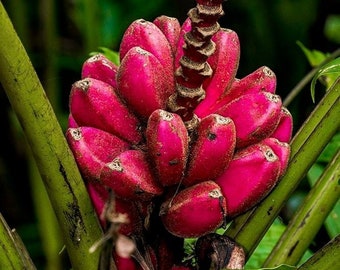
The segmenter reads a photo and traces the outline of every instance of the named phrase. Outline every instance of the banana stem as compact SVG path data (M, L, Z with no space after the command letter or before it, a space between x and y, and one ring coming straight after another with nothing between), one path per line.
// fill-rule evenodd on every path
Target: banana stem
M102 234L100 227L72 153L68 146L67 142L53 110L47 98L36 73L24 48L14 29L12 24L1 2L0 3L0 23L1 27L0 36L1 43L0 48L0 81L17 116L31 148L41 175L60 226L73 269L97 269L99 260L99 251L91 254L89 252L89 248Z
M0 212L0 269L20 269L35 270L36 268L31 259L21 239L15 230L11 230L3 217Z
M176 93L169 98L168 105L171 111L179 114L186 123L189 130L193 129L198 122L193 112L199 102L205 98L205 92L202 86L204 80L212 75L212 70L207 61L208 57L212 55L215 51L215 43L210 39L220 28L217 20L223 15L222 0L204 1L205 0L197 1L197 6L189 11L188 15L191 22L191 30L184 35L185 43L183 47L184 54L180 60L180 66L175 74L176 78Z
M297 269L299 270L309 270L332 269L340 269L340 235L338 235L322 248L318 251L308 260Z
M325 95L294 137L291 144L291 155L289 164L285 174L276 187L267 198L254 209L235 219L226 232L226 234L244 247L249 257L265 233L279 213L282 207L296 188L303 177L315 161L325 146L337 131L340 125L340 77Z
M302 205L296 213L264 264L264 267L273 267L282 264L295 265L299 262L305 251L308 247L323 224L326 218L340 197L340 188L338 181L340 178L340 150L329 164L318 181L312 189Z

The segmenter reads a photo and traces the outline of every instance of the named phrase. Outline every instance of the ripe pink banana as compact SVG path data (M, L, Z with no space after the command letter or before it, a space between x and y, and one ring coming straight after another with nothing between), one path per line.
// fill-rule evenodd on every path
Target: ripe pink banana
M161 64L156 57L152 54L139 47L134 47L129 50L123 59L119 68L117 75L118 91L130 108L143 118L147 119L154 110L159 109L165 109L167 99L174 91L173 85Z
M122 101L118 98L113 87L106 83L92 78L88 78L75 82L72 86L69 103L70 111L74 119L79 126L90 126L98 128L116 135L121 138L131 143L136 144L140 142L142 138L141 134L139 130L140 124L139 120L134 116Z
M213 180L223 173L233 156L236 143L236 131L234 123L230 118L226 118L216 114L211 114L201 120L197 129L197 138L192 144L187 174L183 181L184 186L190 186L206 180Z
M208 62L213 70L213 75L204 81L203 85L206 93L205 99L200 102L194 111L198 117L202 118L210 114L209 108L215 104L219 98L223 96L224 92L228 89L234 80L238 68L240 53L240 45L237 33L229 29L221 28L212 38L216 45L216 51L212 56L208 58Z
M167 38L161 30L154 23L146 21L142 19L138 19L131 23L125 32L122 39L120 46L120 57L122 61L130 49L134 47L139 47L153 55L160 63L163 71L172 88L174 88L173 60L172 54L172 50L169 42Z
M274 94L276 87L276 76L274 72L266 66L263 66L241 79L235 79L229 88L225 90L225 92L216 103L212 106L208 112L216 111L217 109L222 107L234 100L246 94L255 93L262 91L268 92Z
M197 237L213 231L222 226L225 220L227 206L226 205L226 201L222 194L219 186L214 181L206 181L187 188L179 192L176 196L165 201L161 206L161 218L166 229L171 233L178 237L187 238Z
M161 195L163 191L159 184L156 181L151 171L145 154L139 150L127 150L119 155L110 162L106 163L101 172L100 178L103 184L111 188L117 196L129 200L134 200L147 201L152 199L153 197Z
M242 148L254 143L258 142L270 135L278 125L280 118L282 102L279 96L266 92L260 91L262 92L253 93L244 95L234 100L225 106L215 112L226 117L230 117L234 122L236 127L237 143L236 148Z
M190 32L191 28L191 22L190 18L187 18L183 23L181 27L178 40L177 45L174 61L174 70L177 71L177 70L180 66L180 60L184 54L185 43L185 39L184 37L186 33Z
M110 61L107 57L102 54L98 54L89 58L83 63L81 75L82 79L89 78L93 78L107 83L116 89L117 85L116 80L116 75L118 68L115 64Z
M77 164L84 178L91 181L99 181L101 170L105 164L113 159L121 153L129 149L129 144L116 136L99 129L91 127L80 127L78 128L69 128L66 132L66 138L77 162Z
M280 162L280 170L279 175L282 176L285 172L288 165L290 154L290 146L288 143L282 142L275 138L270 137L263 140L262 143L267 145L274 151L275 155L279 158Z
M74 119L71 113L70 113L68 118L67 127L68 128L75 128L79 127L75 120Z
M259 202L269 193L276 183L278 179L280 170L280 161L271 148L263 143L257 143L259 144L254 144L237 152L225 171L215 182L221 187L222 193L226 199L227 203L227 209L228 217L232 218L248 210Z
M278 125L274 131L270 136L278 139L279 141L288 143L291 140L293 127L293 121L292 116L288 110L287 108L283 107L281 108L281 112L280 119Z
M189 138L187 130L181 117L176 114L159 109L154 111L149 117L146 130L146 138L148 149L148 153L154 166L159 182L164 186L176 185L181 181L186 164L188 155L188 150Z
M87 191L91 200L93 206L99 220L102 227L102 228L106 228L107 224L106 219L103 212L105 209L105 204L107 201L109 196L109 192L108 191L100 182L88 181L86 184Z
M176 50L177 44L179 37L181 27L179 21L175 18L162 15L162 16L157 17L153 22L163 33L167 39L171 47L173 56Z

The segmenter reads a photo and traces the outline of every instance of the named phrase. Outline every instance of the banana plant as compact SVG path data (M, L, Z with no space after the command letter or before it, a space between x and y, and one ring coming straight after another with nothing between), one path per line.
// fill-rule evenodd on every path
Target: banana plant
M276 76L270 68L263 66L242 78L236 78L240 57L240 44L236 31L219 27L218 20L224 13L221 0L208 1L197 0L197 5L189 10L187 20L181 25L177 19L161 15L151 22L140 19L133 22L124 33L119 52L119 61L114 62L101 53L92 56L84 62L79 79L70 88L68 131L64 134L27 54L8 17L4 7L0 4L0 23L3 27L0 36L0 81L19 120L31 148L58 222L73 269L251 269L246 264L256 253L256 249L277 218L282 208L327 145L339 130L340 94L339 61L335 60L320 68L311 84L313 97L316 80L321 76L337 75L319 103L297 132L293 134L293 118L276 92ZM326 265L331 269L338 266L337 256L340 252L337 236L307 260L300 262L310 243L340 197L338 152L331 160L301 207L282 234L275 247L259 267L283 269L321 269ZM23 245L2 218L1 235L1 263L7 267L36 269ZM187 241L191 239L192 251L184 254ZM320 208L324 209L322 215L317 212ZM335 255L323 256L327 252Z

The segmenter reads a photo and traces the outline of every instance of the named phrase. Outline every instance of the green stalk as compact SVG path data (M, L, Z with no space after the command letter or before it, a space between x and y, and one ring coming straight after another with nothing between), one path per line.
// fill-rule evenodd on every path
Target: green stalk
M15 230L11 230L3 217L0 212L0 269L20 269L35 270L36 268L33 263L21 239Z
M24 48L21 43L1 2L0 3L0 23L1 27L0 36L1 43L0 50L0 81L17 116L25 134L34 156L41 176L43 180L61 229L73 269L97 269L99 260L99 251L89 254L89 248L102 234L100 227L72 153L68 146L66 139L43 89L36 73Z
M339 235L333 239L322 248L318 251L308 260L302 265L297 269L299 270L323 270L321 269L330 270L336 270L340 269L340 235Z
M226 232L227 235L231 237L245 248L246 253L250 256L263 236L279 213L281 209L292 193L296 188L305 174L315 161L325 146L339 128L340 124L340 97L340 77L325 95L317 106L294 137L291 144L291 155L289 164L286 173L276 187L267 198L254 209L234 220Z
M326 218L340 197L340 186L338 182L340 178L340 150L329 164L318 181L312 189L304 202L294 216L264 264L264 267L273 267L282 264L295 265L298 263L308 247L323 224Z
M64 244L62 240L62 236L58 224L56 217L50 202L44 185L41 178L33 157L29 150L27 151L27 155L30 174L30 183L32 187L31 191L33 199L33 203L35 207L35 211L37 218L39 231L41 238L41 242L44 253L44 256L46 261L44 270L62 270L62 256L58 253L61 251Z

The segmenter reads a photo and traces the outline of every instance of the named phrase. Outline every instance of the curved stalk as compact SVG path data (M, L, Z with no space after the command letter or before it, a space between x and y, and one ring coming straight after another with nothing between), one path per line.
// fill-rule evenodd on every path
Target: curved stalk
M340 124L340 77L325 95L317 106L294 137L291 144L291 155L289 164L286 173L276 187L267 198L254 209L234 220L231 224L226 233L245 248L248 256L252 253L263 236L279 213L282 207L296 188L305 174L315 161L325 146L339 128Z
M35 270L36 268L33 263L25 247L16 231L10 229L0 212L0 269L20 269Z
M338 236L331 240L331 241L318 251L308 260L302 265L297 269L299 270L315 270L326 269L330 270L334 269L340 269L340 235L338 235Z
M71 151L68 146L67 142L53 110L47 98L35 71L25 50L13 27L3 6L0 1L0 23L1 27L0 36L1 43L0 48L0 81L17 116L31 148L57 218L63 234L66 246L73 269L97 269L99 260L99 251L89 254L89 248L100 237L102 233L82 179Z
M296 265L299 261L321 227L324 221L340 197L340 185L337 183L340 178L340 150L329 164L318 181L312 189L302 205L296 213L264 264L264 267L273 267L281 264Z

